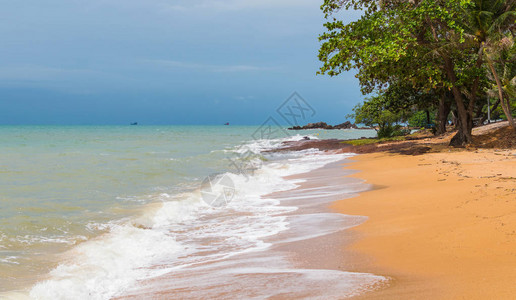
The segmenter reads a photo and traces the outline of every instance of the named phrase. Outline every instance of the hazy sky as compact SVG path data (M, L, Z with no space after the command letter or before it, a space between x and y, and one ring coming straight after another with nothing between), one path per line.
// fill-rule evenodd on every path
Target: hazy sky
M315 74L321 64L317 58L319 44L317 37L323 30L324 17L319 8L321 0L85 0L0 0L0 124L127 124L132 121L148 124L220 124L227 121L236 124L258 124L274 113L277 107L296 90L317 111L313 121L342 122L356 103L363 99L357 81L351 73L332 78ZM346 13L345 18L352 18L358 14Z

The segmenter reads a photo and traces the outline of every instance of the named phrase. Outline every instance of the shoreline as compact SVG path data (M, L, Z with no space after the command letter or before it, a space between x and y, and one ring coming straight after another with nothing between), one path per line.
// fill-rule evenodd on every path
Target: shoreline
M316 197L306 202L294 200L307 213L337 212L349 216L367 216L367 221L319 236L291 241L281 234L270 239L281 241L264 252L230 258L224 263L234 268L250 267L251 273L241 274L237 282L228 281L225 288L233 295L243 295L251 283L274 285L271 280L287 280L279 274L303 274L319 270L340 272L381 276L387 280L368 286L355 295L345 295L355 299L510 299L516 292L512 279L516 276L516 250L516 241L510 240L516 233L516 220L516 204L511 201L515 193L516 154L510 150L483 150L426 153L421 155L405 155L398 153L381 152L357 155L346 159L303 174L286 177L307 179L298 188L265 196L279 199L299 196L314 188L331 189L332 184L321 180L323 175L332 180L354 180L360 187L349 192L350 198L343 199L336 194L311 208ZM166 276L158 280L160 288L146 295L169 297L179 292L169 286L175 277ZM287 269L261 271L261 266L250 262L266 259L272 267L280 261L291 263ZM144 294L135 293L119 297L125 299L135 299ZM505 212L507 220L499 224L500 212ZM309 297L315 294L304 294L300 289L295 294L300 297ZM288 293L275 295L282 299ZM219 273L217 266L212 272Z
M259 211L288 211L269 215L273 218L286 218L287 233L260 237L262 243L274 245L266 250L269 256L244 251L233 256L233 252L221 261L201 261L181 275L168 273L175 267L175 252L156 264L149 265L149 270L164 270L163 275L143 280L143 290L129 289L128 293L118 294L121 298L137 298L145 294L155 296L174 296L178 292L191 296L193 292L200 292L199 299L204 290L211 289L217 296L250 294L257 295L287 287L275 295L280 298L291 293L301 297L331 295L339 299L347 295L359 299L412 298L449 298L450 293L445 290L457 285L453 280L448 280L441 272L433 270L413 270L380 252L389 249L392 234L411 230L421 223L411 224L412 228L397 228L391 232L386 232L389 227L409 212L412 207L402 207L402 214L381 215L391 207L382 210L382 206L377 204L337 207L339 216L334 209L343 202L353 203L377 192L383 193L393 188L389 184L402 184L409 168L427 168L420 184L432 188L433 181L427 178L435 167L440 178L434 178L437 184L448 183L464 161L460 161L464 153L475 153L514 161L514 155L509 156L495 150L463 151L445 154L442 147L428 147L409 141L378 145L321 151L331 155L349 153L351 149L362 149L366 152L384 151L377 153L354 156L341 161L331 162L310 171L280 176L286 180L307 179L297 188L265 194L241 182L251 196L267 202ZM235 209L236 214L223 212L202 220L191 230L204 230L232 215L239 222L227 223L231 225L253 224L252 218L254 212L237 205ZM147 236L152 228L145 217L129 224L131 229ZM498 179L513 183L516 176L509 173L489 175L487 179ZM396 193L407 190L413 181L397 187L386 204L396 204ZM216 254L216 250L182 255L180 260ZM211 245L224 229L212 237L198 239L200 246ZM457 182L468 181L478 175L460 171ZM406 242L413 243L412 236L395 237L399 243ZM379 181L378 171L392 181L387 183ZM375 244L369 240L383 236L383 244ZM185 235L181 241L193 241L196 246L196 238ZM169 236L177 234L171 226L171 232L157 230ZM270 200L280 201L279 207L273 209ZM381 217L394 217L387 220L387 226L381 223ZM421 179L419 171L408 179ZM290 206L297 206L298 211L288 213ZM299 155L297 163L302 164L306 157ZM443 159L431 160L426 158L440 155ZM481 169L480 175L490 174L489 170ZM269 175L281 173L285 165ZM256 180L256 184L265 184L270 178L265 181ZM422 191L412 190L412 195L419 195ZM190 232L182 227L178 234ZM327 144L339 146L340 142L334 141ZM265 222L262 228L269 228L270 222ZM512 274L509 269L505 274L510 278ZM373 230L368 231L361 228L369 228L373 224ZM288 158L283 164L292 164ZM409 221L416 218L410 213ZM374 219L363 223L367 217ZM416 216L427 214L426 210ZM425 244L419 240L414 244ZM313 278L320 278L318 284ZM407 255L403 258L415 259ZM374 225L379 219L380 225ZM430 222L421 222L429 226ZM511 262L508 267L515 265Z
M353 162L345 168L360 171L348 177L360 178L373 185L373 189L361 193L355 197L334 202L331 207L340 213L368 216L369 220L359 226L346 230L357 238L349 245L343 248L343 254L352 256L356 260L347 268L351 271L365 272L393 278L389 287L356 297L356 299L450 299L464 298L471 299L508 299L516 293L516 286L513 279L516 275L516 220L516 154L510 150L483 150L470 151L429 153L416 156L388 153L361 154L352 158Z
M234 255L185 267L139 283L137 287L120 294L114 299L126 299L184 297L195 299L209 298L226 299L237 297L251 297L281 299L288 298L313 298L326 297L330 299L348 298L381 288L389 283L389 279L366 272L352 272L347 266L354 258L342 256L340 250L354 239L352 233L346 230L364 222L368 218L361 216L351 216L335 212L329 207L333 202L346 197L351 197L368 188L362 180L346 176L355 172L343 169L343 165L349 164L351 157L338 155L339 159L312 170L283 177L287 181L296 182L297 187L260 196L277 202L280 207L297 207L275 215L279 218L283 218L287 228L263 239L267 247L244 252Z

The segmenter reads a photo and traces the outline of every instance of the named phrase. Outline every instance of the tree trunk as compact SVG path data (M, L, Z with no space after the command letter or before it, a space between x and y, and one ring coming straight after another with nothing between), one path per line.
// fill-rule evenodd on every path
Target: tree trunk
M457 114L458 116L457 110L453 110L451 111L452 117L452 125L454 126L454 130L458 130L458 121Z
M471 89L471 93L469 95L469 100L468 112L473 121L473 113L477 98L477 93L480 81L480 76L476 76ZM481 68L483 63L483 56L482 54L484 49L484 45L483 41L480 45L478 52L478 57L476 63L476 68Z
M483 124L486 118L485 116L487 115L482 111L484 106L485 105L479 105L477 106L476 107L476 112L475 110L474 118L481 118L480 122L478 123Z
M498 94L500 102L500 103L510 125L515 131L516 129L513 117L512 119L512 115L509 98L508 100L508 97L506 102L503 94L503 90L501 82L496 71L492 62L489 58L485 59L487 60L489 67L496 82L498 90Z
M460 91L456 85L457 79L454 70L453 63L449 57L443 56L444 61L445 65L445 70L447 74L448 78L452 84L452 88L451 89L456 103L458 115L458 130L457 134L453 137L450 143L450 146L458 147L463 146L472 142L472 118L470 115L470 110L467 110L464 104L462 95Z
M495 104L491 107L489 108L491 113L495 110L496 110L499 104L500 104L500 100L498 99ZM488 118L487 113L483 114L481 121L482 125Z
M438 124L436 134L439 135L446 133L446 127L448 120L448 116L450 112L451 104L446 98L446 94L447 93L443 92L439 101L438 114Z

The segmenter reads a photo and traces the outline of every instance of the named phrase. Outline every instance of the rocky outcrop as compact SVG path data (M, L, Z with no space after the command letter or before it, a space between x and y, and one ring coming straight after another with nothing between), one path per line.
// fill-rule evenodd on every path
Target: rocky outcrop
M349 122L351 121L346 121L346 122L333 126L333 129L357 129L358 127L357 128L356 124Z
M349 121L333 126L328 124L324 122L310 123L304 126L295 126L287 129L292 130L296 130L317 129L324 129L328 130L339 129L357 129L358 127L354 124Z

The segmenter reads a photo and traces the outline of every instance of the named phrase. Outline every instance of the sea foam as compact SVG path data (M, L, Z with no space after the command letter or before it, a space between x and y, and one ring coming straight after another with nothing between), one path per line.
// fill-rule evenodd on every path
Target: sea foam
M294 154L270 155L273 159L262 164L251 174L225 173L235 185L235 195L226 207L214 208L205 203L199 190L171 195L165 193L159 194L160 204L149 209L141 217L105 227L110 231L94 239L81 243L65 254L64 260L44 279L31 288L30 297L34 299L107 299L140 289L139 283L168 274L173 274L212 263L223 263L226 259L247 253L257 252L268 249L271 245L271 237L281 238L282 234L290 229L290 234L281 242L288 242L315 237L335 232L359 224L363 219L336 214L318 214L292 215L297 209L295 198L282 200L265 196L277 192L294 190L304 179L284 179L288 176L308 172L350 156L345 154L322 154L312 149ZM350 292L350 296L356 293L361 285L354 282L361 280L368 285L382 278L371 275L322 270L301 270L285 267L268 271L258 265L252 268L227 271L232 274L262 273L292 274L296 279L291 283L300 286L317 286L317 282L331 276L333 281L344 289L355 285L357 289ZM263 150L278 146L278 141L260 140L228 150L238 154L250 150L259 155ZM312 199L318 195L318 191L313 191ZM174 283L181 288L181 280ZM294 137L290 140L297 140L303 137Z

